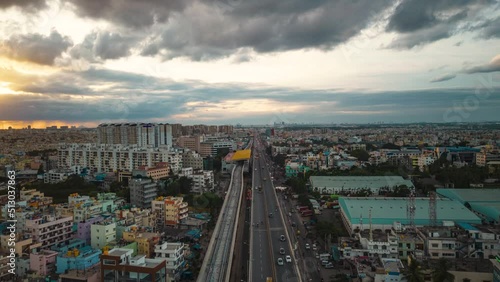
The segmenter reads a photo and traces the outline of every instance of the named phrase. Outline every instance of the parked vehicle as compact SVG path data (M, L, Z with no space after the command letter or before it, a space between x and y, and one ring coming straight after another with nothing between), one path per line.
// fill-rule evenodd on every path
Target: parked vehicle
M331 257L332 256L328 253L323 253L325 254L320 254L320 260L329 260Z
M282 255L286 254L285 253L285 249L284 248L280 248L279 254L280 253Z
M278 258L277 260L277 264L281 266L284 265L283 259L282 258Z
M287 263L291 263L292 262L291 257L292 256L288 255L286 257L286 261Z
M328 269L329 269L334 267L332 263L330 262L327 264L323 266Z
M301 214L304 218L305 217L313 215L313 212L311 210L305 210L301 212Z
M285 240L286 242L286 239L284 235L281 235L280 237L280 241L284 242Z

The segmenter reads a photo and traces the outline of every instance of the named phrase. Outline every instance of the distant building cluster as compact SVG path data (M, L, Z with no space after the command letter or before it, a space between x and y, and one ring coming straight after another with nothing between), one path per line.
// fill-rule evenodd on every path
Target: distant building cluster
M98 144L109 144L136 145L139 147L160 147L164 146L169 147L173 145L172 141L173 137L172 132L172 125L168 124L146 123L120 123L116 124L100 124L97 128L97 136Z

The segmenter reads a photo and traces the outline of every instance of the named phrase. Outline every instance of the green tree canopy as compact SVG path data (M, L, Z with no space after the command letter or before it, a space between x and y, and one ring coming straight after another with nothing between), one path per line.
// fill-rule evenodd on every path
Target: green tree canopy
M370 154L365 150L361 149L357 149L352 151L351 150L350 155L351 155L355 157L360 161L368 161L370 157Z
M416 259L412 258L408 266L408 267L403 270L403 276L407 281L408 282L424 282L424 276L420 264Z
M450 263L447 259L443 258L440 258L442 259L439 259L437 264L432 271L432 281L435 282L453 282L454 280L454 275L449 272L451 265L450 267Z

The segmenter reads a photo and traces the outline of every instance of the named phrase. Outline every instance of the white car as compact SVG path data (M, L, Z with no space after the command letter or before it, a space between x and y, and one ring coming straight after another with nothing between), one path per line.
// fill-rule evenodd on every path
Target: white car
M288 255L286 257L286 261L287 263L291 263L292 262L291 257L292 256Z
M279 265L284 265L283 259L282 258L278 258L277 263Z
M317 249L317 248L316 244L314 244L313 243L312 248L315 252Z
M310 250L310 246L307 242L305 245L305 248L306 250Z

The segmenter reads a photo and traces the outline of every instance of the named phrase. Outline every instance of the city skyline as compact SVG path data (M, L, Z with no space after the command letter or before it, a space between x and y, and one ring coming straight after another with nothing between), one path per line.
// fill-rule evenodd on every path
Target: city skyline
M69 125L95 127L100 123L136 121L193 124L272 124L276 122L294 123L457 122L499 121L500 96L499 1L318 1L307 3L297 0L282 3L266 0L247 2L239 0L144 2L44 0L31 0L22 2L10 1L0 3L0 119L2 126L43 128L54 125Z

